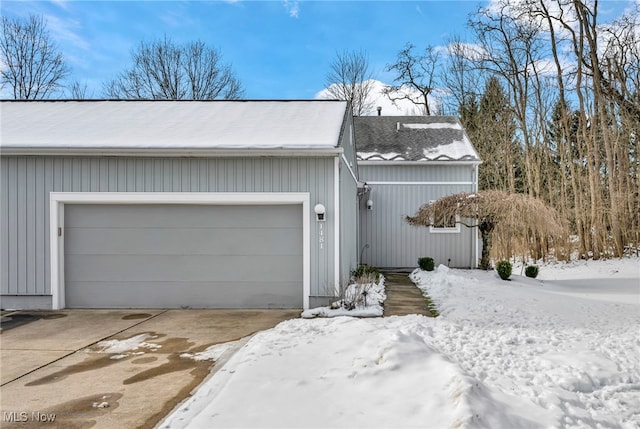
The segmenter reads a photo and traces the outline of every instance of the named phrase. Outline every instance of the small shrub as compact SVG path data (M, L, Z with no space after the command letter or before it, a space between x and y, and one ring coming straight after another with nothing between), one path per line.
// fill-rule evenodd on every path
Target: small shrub
M351 271L351 276L354 282L359 284L368 283L376 283L379 281L380 273L379 269L375 267L369 266L364 264L359 266L355 269Z
M535 279L538 276L539 272L539 267L536 265L530 265L525 268L525 273L526 277L533 278Z
M433 258L429 257L422 257L418 259L418 264L420 268L421 269L425 271L433 271L435 266L435 264Z
M340 290L340 299L331 303L329 308L336 309L342 308L350 311L359 308L367 307L367 298L370 290L373 286L370 282L369 284L359 283L353 283L348 285L343 285Z
M512 264L505 260L501 260L503 261L499 261L496 265L496 270L498 274L502 280L508 280L512 272Z

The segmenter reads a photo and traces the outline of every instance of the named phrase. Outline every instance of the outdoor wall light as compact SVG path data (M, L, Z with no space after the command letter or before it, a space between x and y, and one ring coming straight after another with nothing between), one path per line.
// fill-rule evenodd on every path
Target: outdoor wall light
M372 210L373 208L373 202L370 198L368 201L367 199L366 206L368 210Z
M326 210L324 205L322 204L316 204L314 208L314 213L315 211L317 221L325 221L325 216Z

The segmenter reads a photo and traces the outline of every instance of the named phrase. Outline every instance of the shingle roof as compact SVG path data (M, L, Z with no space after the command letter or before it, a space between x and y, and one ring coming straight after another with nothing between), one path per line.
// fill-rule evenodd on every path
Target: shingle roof
M358 159L369 161L480 161L479 157L458 119L450 116L365 116L354 118L355 135Z
M261 101L2 101L1 106L1 131L0 148L48 148L101 150L106 149L263 149L324 149L338 147L348 109L348 102L320 100L287 101Z

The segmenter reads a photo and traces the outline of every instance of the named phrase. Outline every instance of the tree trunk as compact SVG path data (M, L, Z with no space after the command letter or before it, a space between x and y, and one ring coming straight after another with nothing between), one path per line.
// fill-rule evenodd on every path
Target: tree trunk
M487 270L491 270L491 260L490 256L492 247L492 232L494 228L494 224L490 222L482 221L479 225L479 229L481 233L482 243L482 248L480 265L480 269Z

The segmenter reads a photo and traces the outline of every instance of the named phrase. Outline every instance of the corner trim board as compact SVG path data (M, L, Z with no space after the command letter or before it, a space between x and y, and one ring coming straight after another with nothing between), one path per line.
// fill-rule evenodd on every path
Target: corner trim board
M334 288L337 297L340 291L340 176L339 172L340 166L340 160L337 156L334 160L334 239Z

